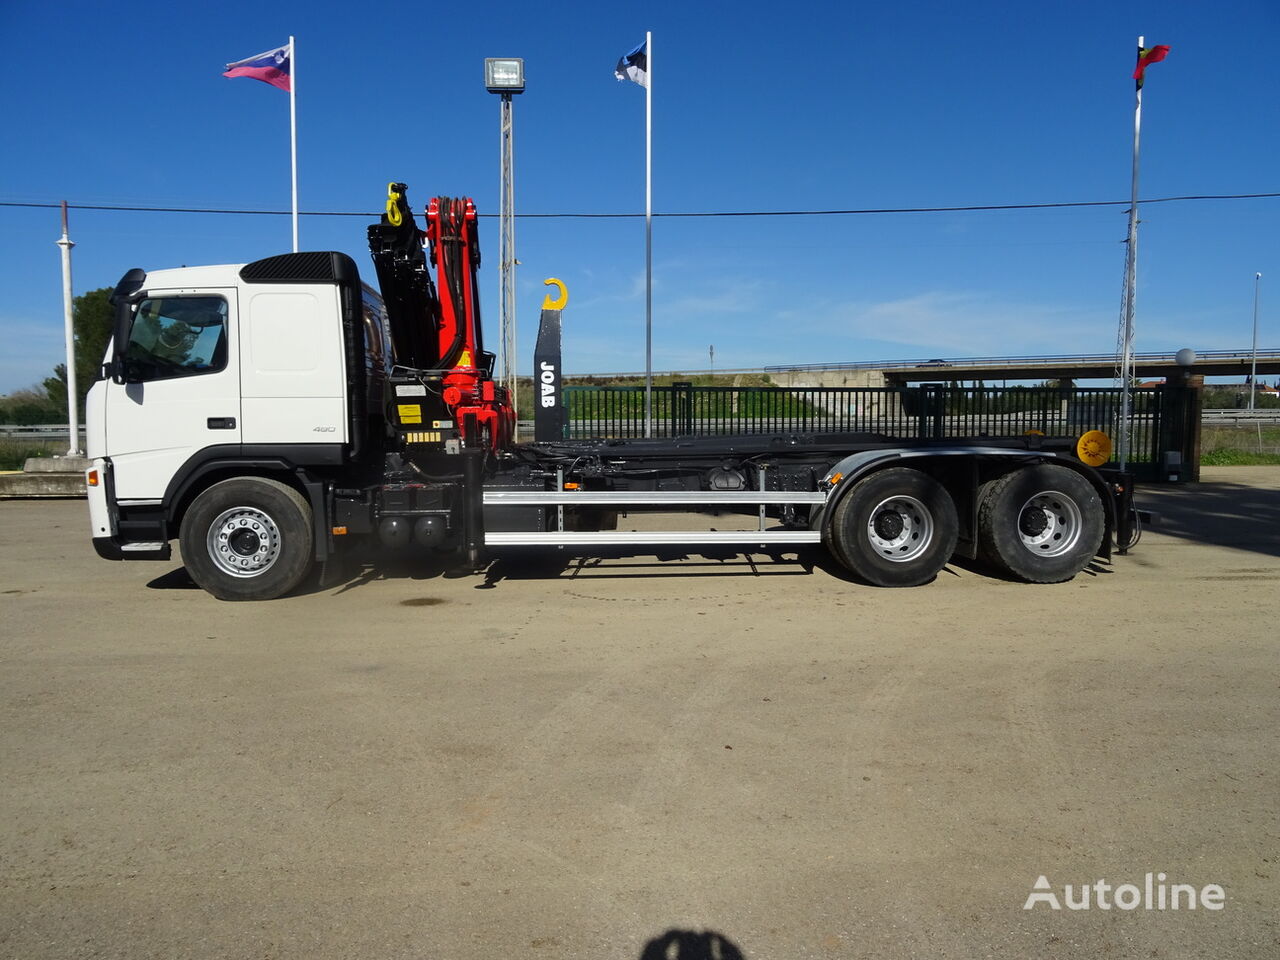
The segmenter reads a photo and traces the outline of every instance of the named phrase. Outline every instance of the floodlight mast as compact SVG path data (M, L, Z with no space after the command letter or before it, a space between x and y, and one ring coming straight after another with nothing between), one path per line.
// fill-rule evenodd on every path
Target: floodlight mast
M1255 272L1255 286L1253 302L1253 325L1252 354L1250 380L1250 393L1249 408L1251 412L1255 409L1257 352L1258 332L1258 310L1260 281L1262 277L1261 272Z
M71 250L76 244L69 239L67 205L65 199L61 204L61 217L62 231L60 239L55 243L61 248L64 312L64 325L66 356L66 385L68 408L69 442L67 457L82 456L79 439L78 385L76 376L74 326L73 322L74 304L72 289Z
M485 63L486 90L500 96L500 200L499 223L499 305L501 356L499 380L507 388L513 413L517 410L515 270L516 264L514 226L514 187L513 160L514 146L512 97L524 91L523 59L519 58L486 58Z

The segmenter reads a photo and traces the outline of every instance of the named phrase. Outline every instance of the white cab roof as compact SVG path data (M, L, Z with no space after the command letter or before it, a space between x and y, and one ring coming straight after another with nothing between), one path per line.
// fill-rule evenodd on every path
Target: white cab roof
M245 264L227 264L221 265L198 266L149 271L144 285L146 290L226 287L236 286L239 282L239 272Z

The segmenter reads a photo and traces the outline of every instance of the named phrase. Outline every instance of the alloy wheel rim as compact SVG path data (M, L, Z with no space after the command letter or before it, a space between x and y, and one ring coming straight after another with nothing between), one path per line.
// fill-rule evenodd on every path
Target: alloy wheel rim
M916 560L927 550L933 539L935 526L931 511L919 500L911 496L899 495L882 500L870 513L866 528L867 539L880 556L890 561L901 563Z
M1083 521L1081 510L1073 499L1058 491L1044 491L1028 499L1019 512L1018 519L1018 532L1020 541L1025 549L1039 557L1056 557L1070 552L1078 543L1082 535Z
M274 565L280 556L281 537L277 526L270 516L257 508L246 506L237 506L224 511L210 525L207 540L208 554L220 571L238 578L250 578L262 575Z

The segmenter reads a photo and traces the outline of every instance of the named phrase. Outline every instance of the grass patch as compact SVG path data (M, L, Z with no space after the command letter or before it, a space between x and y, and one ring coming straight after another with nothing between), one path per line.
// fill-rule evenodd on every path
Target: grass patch
M1234 466L1257 465L1280 465L1280 453L1262 453L1246 450L1220 448L1202 454L1201 461L1202 466Z
M1270 425L1226 426L1207 425L1201 428L1201 465L1209 466L1280 465L1280 426Z
M20 470L28 458L50 456L50 451L46 445L38 442L17 440L0 439L0 470Z

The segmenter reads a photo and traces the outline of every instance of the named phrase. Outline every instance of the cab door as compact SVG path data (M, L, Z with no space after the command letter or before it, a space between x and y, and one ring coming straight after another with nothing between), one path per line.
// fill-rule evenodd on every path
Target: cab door
M241 412L237 325L237 300L235 288L188 291L150 291L137 303L124 350L114 353L121 361L124 383L106 382L106 448L112 460L116 500L161 500L173 476L191 456L210 446L232 445L237 453L241 442Z

